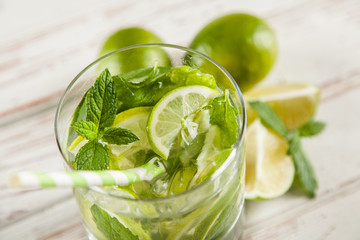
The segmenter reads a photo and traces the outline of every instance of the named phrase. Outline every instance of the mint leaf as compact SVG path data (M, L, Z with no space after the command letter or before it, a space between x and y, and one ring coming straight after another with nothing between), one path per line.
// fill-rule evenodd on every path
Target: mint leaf
M237 128L238 125L236 117L237 112L236 108L234 108L230 102L228 89L224 94L224 95L214 98L209 104L210 122L211 124L219 126L221 130L221 138L225 147L229 147L235 143L237 138L238 133Z
M169 75L172 82L176 84L189 85L199 85L206 86L210 88L215 89L216 87L216 82L214 76L200 72L200 70L193 68L189 66L181 66L173 69Z
M79 135L89 140L94 140L97 136L97 127L94 123L89 121L81 120L81 121L74 123L71 125L72 127L78 134Z
M75 159L72 163L74 169L77 170L104 170L108 168L110 163L110 156L107 147L102 145L96 140L92 140L87 143L82 147L80 149L77 154L76 153Z
M95 204L90 209L93 216L93 219L96 224L97 228L105 235L105 237L111 240L139 240L139 237L133 234L131 231L118 221L118 219L109 215L106 211L102 209Z
M111 126L115 118L117 111L117 97L113 81L110 72L106 68L99 76L96 80L94 86L89 90L89 94L87 98L87 115L86 120L93 122L97 126L99 131L101 131L106 127Z
M317 182L315 176L314 171L302 148L300 139L300 135L298 131L295 131L289 142L289 147L288 151L292 158L295 165L296 173L296 175L304 189L308 197L312 198L315 196L315 192L317 188Z
M129 109L134 107L143 106L152 106L156 104L160 98L168 92L176 88L178 86L170 81L169 74L172 68L166 67L158 67L154 75L154 68L149 68L141 69L126 73L121 74L113 77L113 80L116 88L116 92L119 99L121 99L118 104L118 112ZM144 77L141 81L140 77L144 73ZM134 76L136 77L136 81L131 78Z
M309 137L314 136L320 133L325 127L325 123L323 122L318 121L310 120L299 128L299 133L301 137Z
M81 119L81 117L85 116L86 112L86 100L89 94L90 88L84 95L80 102L76 108L74 114L73 113L72 124L73 124Z
M76 108L75 110L72 118L71 125L78 121L86 115L86 101L89 90L84 94L84 95L80 102ZM76 132L73 128L69 128L68 141L68 145L71 145L72 142L70 141L75 138L76 138Z
M139 138L133 133L129 130L118 127L119 128L112 127L108 127L104 129L104 132L102 136L102 140L110 144L115 144L119 145L126 144L139 140Z
M250 101L248 103L252 109L254 109L258 115L262 123L273 130L281 136L287 139L288 134L288 130L287 128L279 117L273 109L266 103L259 101Z
M135 87L144 87L150 84L155 81L163 75L168 73L168 72L171 68L167 67L163 67L159 68L157 64L152 68L144 68L125 73L121 74L120 76L127 82Z

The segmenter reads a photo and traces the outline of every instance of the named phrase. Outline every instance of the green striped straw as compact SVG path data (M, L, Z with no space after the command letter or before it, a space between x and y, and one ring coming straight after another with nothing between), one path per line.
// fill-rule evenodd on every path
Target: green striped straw
M101 186L112 186L116 185L121 186L127 186L142 181L149 181L165 172L165 169L159 161L153 161L154 159L149 162L137 168L115 171L117 170L93 171L77 171L55 172L50 172L28 171L15 173L9 176L8 183L10 187L17 188L34 188L65 187L78 187Z

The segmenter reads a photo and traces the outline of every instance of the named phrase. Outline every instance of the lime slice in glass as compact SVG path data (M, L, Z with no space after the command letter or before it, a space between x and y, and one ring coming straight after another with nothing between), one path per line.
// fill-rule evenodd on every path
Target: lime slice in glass
M188 121L186 121L187 117L191 115L205 104L212 98L220 93L208 87L195 85L191 86L181 87L174 90L165 95L154 107L150 115L147 127L148 131L148 136L150 144L155 152L163 158L167 159L169 155L172 145L176 137L183 128L193 129L193 126L186 126Z

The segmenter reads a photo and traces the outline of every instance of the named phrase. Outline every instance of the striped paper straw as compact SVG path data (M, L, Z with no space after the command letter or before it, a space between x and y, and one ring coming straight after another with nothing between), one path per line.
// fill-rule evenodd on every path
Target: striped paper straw
M16 188L33 188L64 187L78 187L101 186L112 186L116 185L121 186L127 186L142 181L149 181L153 179L157 176L165 172L165 170L161 163L152 161L145 164L140 167L126 170L86 171L49 172L32 171L15 173L9 176L9 186Z

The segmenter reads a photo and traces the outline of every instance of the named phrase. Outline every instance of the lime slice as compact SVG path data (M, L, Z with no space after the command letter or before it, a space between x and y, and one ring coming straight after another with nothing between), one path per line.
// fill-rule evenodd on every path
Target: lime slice
M186 128L191 132L196 131L196 127L194 127L191 121L187 121L187 117L203 106L210 99L219 94L219 92L207 87L194 85L192 86L181 87L174 90L165 95L154 107L150 115L147 128L148 128L148 137L151 145L154 151L163 158L167 159L174 140L181 130L181 129ZM196 133L192 133L193 137Z
M288 145L286 141L262 125L260 120L255 120L249 127L246 136L246 174L245 195L247 199L271 199L283 195L291 187L295 172L295 168L292 159L287 154Z
M143 164L147 160L146 155L151 151L151 147L148 140L146 129L148 118L152 108L150 107L136 107L125 111L118 114L114 120L113 127L119 127L127 129L133 132L139 139L139 140L129 144L121 145L109 144L108 147L112 154L111 159L111 169L127 169L131 168L136 167Z
M315 86L304 84L282 84L269 87L255 89L247 92L244 94L245 101L251 101L258 100L266 102L272 107L289 129L294 129L299 127L312 118L320 100L320 90ZM248 124L252 123L257 118L257 114L249 107L247 109Z

